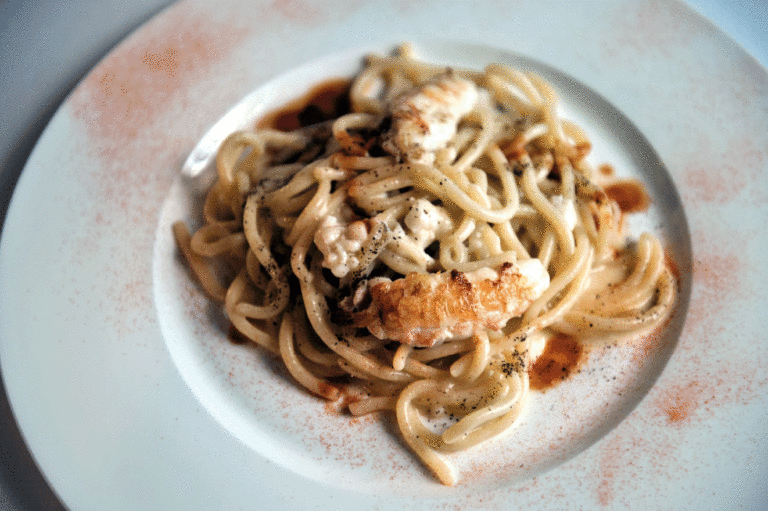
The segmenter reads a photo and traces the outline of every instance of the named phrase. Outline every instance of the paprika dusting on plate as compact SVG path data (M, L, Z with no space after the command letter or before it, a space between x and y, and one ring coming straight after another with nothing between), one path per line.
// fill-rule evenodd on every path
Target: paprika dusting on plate
M544 391L556 385L570 375L577 367L582 359L584 351L579 341L575 338L563 334L559 334L547 341L545 349L529 369L530 389Z

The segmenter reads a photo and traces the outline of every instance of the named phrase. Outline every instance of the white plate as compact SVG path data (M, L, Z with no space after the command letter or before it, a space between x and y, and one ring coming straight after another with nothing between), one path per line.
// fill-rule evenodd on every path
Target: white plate
M0 353L10 401L34 457L65 504L74 509L198 508L345 509L455 508L472 509L633 507L676 509L764 505L768 440L765 353L759 335L765 328L766 270L761 265L768 188L766 184L768 74L728 39L679 3L659 2L651 11L633 2L561 4L534 2L451 7L441 2L350 3L327 9L314 2L192 2L176 5L139 30L95 68L57 113L32 155L17 188L0 245ZM456 489L437 485L402 446L391 424L337 415L293 386L284 371L254 349L228 344L214 314L173 254L168 223L190 215L190 200L176 176L194 142L239 99L258 87L266 105L281 101L280 90L297 90L332 74L349 74L363 50L386 51L401 40L417 40L423 58L463 65L510 60L543 73L560 88L566 112L587 126L596 144L595 160L612 162L620 175L642 177L655 200L651 213L633 222L632 229L650 228L661 236L681 271L681 307L658 344L592 352L585 371L537 399L516 431L482 451L462 457L463 481Z

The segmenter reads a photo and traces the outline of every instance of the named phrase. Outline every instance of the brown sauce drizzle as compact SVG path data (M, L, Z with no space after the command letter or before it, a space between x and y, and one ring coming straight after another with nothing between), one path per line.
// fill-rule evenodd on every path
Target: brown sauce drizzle
M621 180L605 186L605 193L619 205L620 210L624 213L642 212L647 210L651 201L642 183L636 180Z
M291 131L303 127L337 118L351 111L349 96L351 81L347 79L330 79L317 85L311 89L302 97L280 108L265 115L257 124L256 128L271 128L283 131Z
M547 341L544 351L535 361L529 370L530 389L542 391L549 389L568 377L579 365L585 352L578 340L570 336L559 334Z
M251 340L240 332L235 326L230 324L227 335L227 339L232 343L238 345L242 345L247 344L251 342Z
M605 164L601 164L598 168L599 171L602 175L607 176L613 176L614 174L614 169L612 165L607 163Z

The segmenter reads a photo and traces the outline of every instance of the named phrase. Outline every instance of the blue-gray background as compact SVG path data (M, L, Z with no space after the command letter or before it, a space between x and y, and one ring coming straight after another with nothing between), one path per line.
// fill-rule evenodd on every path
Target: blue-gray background
M105 54L138 26L170 4L171 0L0 0L0 223L1 227L16 182L30 153L45 126L70 91ZM3 384L0 380L0 511L43 510L59 510L64 508L44 479L26 448L21 434L13 418ZM764 67L768 67L768 0L687 0L690 5L712 21L756 58Z

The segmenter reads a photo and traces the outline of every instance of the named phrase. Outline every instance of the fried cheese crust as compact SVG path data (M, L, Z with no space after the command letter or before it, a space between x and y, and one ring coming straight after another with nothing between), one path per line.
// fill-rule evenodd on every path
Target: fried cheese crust
M524 274L516 264L504 263L497 272L488 268L469 273L455 271L432 274L411 273L394 281L387 279L373 279L369 286L371 305L362 312L352 314L355 326L367 328L376 338L387 339L418 347L430 347L448 340L467 338L477 331L484 328L498 331L512 318L522 315L534 300L540 296L548 284L548 276L544 285L543 278ZM541 273L546 274L542 267Z

